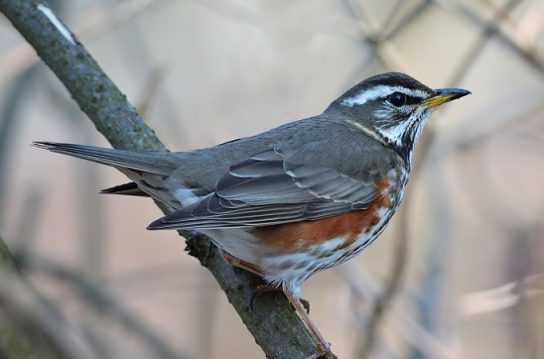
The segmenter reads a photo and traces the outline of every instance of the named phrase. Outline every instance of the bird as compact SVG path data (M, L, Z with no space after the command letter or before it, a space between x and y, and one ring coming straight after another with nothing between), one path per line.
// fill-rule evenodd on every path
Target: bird
M227 263L259 275L267 283L261 288L277 288L283 292L307 327L317 345L317 357L334 357L328 343L310 318L305 301L301 299L301 285L313 274L351 259L370 245L384 230L401 203L411 173L413 149L432 111L442 104L470 94L469 90L458 88L433 89L404 73L387 72L364 79L336 99L319 115L290 122L259 134L234 140L211 147L181 152L140 152L52 142L33 142L34 146L116 168L133 182L106 189L102 193L150 196L167 207L169 213L148 225L148 230L166 229L198 231L206 235L222 252Z

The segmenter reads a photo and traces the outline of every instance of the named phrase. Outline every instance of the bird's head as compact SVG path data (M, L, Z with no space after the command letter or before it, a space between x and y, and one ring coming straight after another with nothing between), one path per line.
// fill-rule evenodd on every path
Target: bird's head
M371 77L359 83L346 92L331 104L326 112L339 114L342 119L364 131L369 135L388 145L395 147L402 154L409 156L429 116L433 109L445 103L470 94L468 90L457 88L432 89L404 73L390 72Z

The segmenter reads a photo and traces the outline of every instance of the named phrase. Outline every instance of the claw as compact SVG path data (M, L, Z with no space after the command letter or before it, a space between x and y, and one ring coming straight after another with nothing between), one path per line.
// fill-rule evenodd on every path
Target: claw
M315 353L306 359L337 359L337 356L333 353L332 352L330 348L330 343L327 342L326 344L322 343L317 343L317 348Z
M310 305L309 301L302 298L299 299L299 300L302 305L303 306L307 313L308 314L310 314Z
M254 310L257 297L263 294L274 291L281 291L284 293L291 304L295 309L310 331L311 334L317 347L315 353L306 359L337 359L336 355L333 354L330 348L330 343L326 342L308 316L310 309L310 303L306 300L301 298L296 301L291 293L284 288L267 285L259 285L250 298L249 306L252 311Z
M330 348L322 346L323 345L318 345L317 351L311 356L306 359L337 359L337 355L333 354Z
M307 359L335 359L337 358L332 352L330 348L330 343L327 342L321 334L318 329L309 317L308 313L309 309L309 304L306 300L295 299L292 292L284 287L283 290L284 293L291 304L296 310L310 332L314 342L317 345L316 352ZM306 302L307 305L303 304Z

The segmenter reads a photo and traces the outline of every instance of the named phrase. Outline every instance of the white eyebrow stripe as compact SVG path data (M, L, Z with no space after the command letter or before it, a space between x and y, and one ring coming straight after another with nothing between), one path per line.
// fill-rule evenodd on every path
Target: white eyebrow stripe
M353 107L355 105L361 105L365 103L379 98L383 98L395 92L400 92L408 96L420 98L424 99L430 95L424 91L411 89L405 87L397 86L378 85L371 88L360 92L360 93L353 97L347 98L341 101L341 105L349 107Z

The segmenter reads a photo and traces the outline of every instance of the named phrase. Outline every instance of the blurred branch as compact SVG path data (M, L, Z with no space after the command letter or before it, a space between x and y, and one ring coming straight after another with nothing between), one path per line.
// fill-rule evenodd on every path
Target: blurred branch
M96 358L70 325L64 320L44 301L39 297L31 286L18 273L0 267L0 312L10 320L1 322L0 333L4 339L9 341L9 347L4 349L14 355L21 355L19 345L30 346L25 351L29 357L61 358Z
M53 263L34 256L32 261L20 261L26 253L14 252L13 256L0 237L0 279L8 281L5 287L0 285L0 303L15 323L5 323L0 326L0 336L6 337L8 331L17 333L10 336L9 342L17 342L29 337L35 337L35 343L27 343L33 352L45 345L54 345L55 355L50 357L67 358L80 357L80 346L68 342L69 348L63 347L68 343L64 341L59 343L56 332L60 330L62 332L67 325L53 308L30 284L25 277L14 277L21 273L18 263L23 271L33 270L42 274L46 273L73 286L83 301L87 303L97 311L102 311L107 313L111 319L115 319L128 330L136 335L160 358L181 358L176 353L133 315L120 305L110 296L84 277ZM104 349L104 345L95 342L86 349L93 352L85 357L104 357L100 354ZM48 318L48 322L45 326L39 322L42 317ZM16 305L21 301L28 301L33 304ZM9 295L2 295L1 291L10 291L15 290ZM81 340L77 334L71 340ZM36 341L45 339L45 343ZM2 276L8 276L7 280Z
M509 11L507 10L503 12L500 11L496 12L494 20L484 20L479 15L472 11L460 2L448 0L433 0L433 2L449 11L454 11L460 14L465 19L484 29L484 34L486 33L494 35L503 43L512 49L516 53L522 57L526 62L539 72L540 75L544 75L544 63L538 56L533 47L527 45L515 37L508 35L508 32L502 31L501 24L505 22L503 21L505 18L504 14ZM505 10L513 7L521 2L521 0L512 0L505 6ZM501 18L501 21L496 21Z
M117 302L114 297L110 295L93 281L89 280L82 274L78 274L74 270L65 268L60 265L36 256L34 256L32 261L22 262L22 269L26 271L33 271L42 274L46 274L73 287L81 299L97 312L105 313L109 318L118 321L124 328L138 336L147 347L154 351L158 358L179 358L181 357L143 323L123 306Z
M5 189L10 173L9 169L10 151L10 142L14 137L13 132L17 124L17 116L21 101L23 99L35 73L35 68L30 68L16 78L12 87L8 90L8 94L2 107L3 109L0 114L0 203L5 203ZM7 210L7 206L0 206L0 223L3 223L4 217L3 208Z
M409 210L411 202L412 191L407 191L402 207L397 215L400 220L399 228L395 237L394 252L389 271L388 279L385 284L385 287L381 293L376 299L370 315L369 323L366 329L366 335L359 347L359 357L364 358L369 358L374 350L379 332L380 326L397 293L400 289L408 262L409 226ZM414 180L415 174L412 174L412 184Z
M477 40L463 57L461 64L457 66L457 70L451 78L449 82L453 85L461 81L463 77L482 52L485 44L489 41L490 38L499 32L499 27L501 22L508 18L510 12L513 11L516 6L520 4L521 0L510 0L504 7L495 10L493 22L488 24L483 27L480 36Z
M449 224L447 220L447 215L438 215L433 222L434 235L431 236L424 259L424 265L425 271L422 276L418 297L416 302L417 312L422 326L429 332L437 333L437 308L439 304L441 291L441 285L444 281L443 277L445 272L443 263L447 255L451 240L446 229ZM431 194L430 213L438 213L447 214L448 210L447 203L451 203L451 199L447 198L447 193L443 191L442 185L447 182L442 168L434 168L432 179L427 189ZM456 85L466 73L491 35L484 31L481 38L465 56L463 61L458 65L449 82L451 86ZM419 173L423 164L427 162L432 152L431 146L434 142L436 135L435 127L428 127L420 140L419 148L420 160L412 171ZM413 347L410 358L425 358L429 356L419 347ZM509 11L517 0L514 0L507 4L504 9ZM438 167L440 161L433 162Z
M409 217L407 208L411 207L408 193L403 202L402 208L399 212L400 224L394 245L395 249L387 282L383 291L375 300L368 324L365 328L365 333L360 344L358 344L358 356L364 358L370 357L376 345L379 329L384 317L401 285L407 263L408 245L408 229ZM362 25L362 39L371 46L371 52L388 68L406 70L407 66L402 56L391 41L400 31L428 10L430 4L430 0L422 0L416 7L400 20L394 28L387 35L386 30L391 26L387 20L380 28L370 22L363 5L352 1L344 0L344 4L353 17L359 20ZM415 178L415 172L411 175Z
M29 254L35 239L41 217L43 213L43 199L44 193L43 189L37 184L23 193L23 198L20 212L17 217L18 217L15 234L12 243L14 243L13 252L17 254L17 263L24 262Z
M430 170L432 174L427 186L430 200L428 212L436 214L428 225L433 229L427 242L421 265L424 268L417 291L416 310L416 316L421 326L438 337L444 336L439 320L439 312L444 288L448 286L445 278L447 265L447 259L450 252L452 238L450 209L447 205L453 203L447 191L444 191L444 185L447 181L444 168L438 163ZM418 347L413 347L409 358L416 359L430 358ZM455 320L452 315L445 319L450 323Z
M414 9L407 14L398 21L392 30L389 31L386 35L388 39L392 39L402 32L401 31L418 19L429 9L432 4L431 0L421 0ZM384 26L384 32L387 31L388 26L387 22ZM398 9L398 5L392 9L394 11Z
M448 245L447 240L444 235L437 235L430 245L429 251L426 257L427 264L425 265L426 271L422 280L420 297L418 303L420 319L427 330L434 331L434 317L439 295L439 287L438 282L441 281L441 275L443 270L440 264ZM462 62L458 65L449 82L451 86L455 85L460 81L477 58L483 49L488 40L498 31L498 27L497 23L506 18L507 14L512 11L519 2L519 0L510 0L502 9L495 11L495 21L491 23L483 29L480 38L464 56ZM414 172L418 173L430 151L431 144L434 142L435 134L434 128L430 127L424 134L421 139L418 152L422 157L414 169ZM413 358L418 358L427 357L422 348L415 346L412 355ZM401 212L403 225L400 227L407 227L407 223L406 212ZM406 206L410 196L409 191L403 208L407 208ZM407 232L407 228L403 228L401 236L405 236ZM440 232L444 232L442 227Z
M127 101L125 96L102 71L91 56L82 45L49 8L35 0L0 0L0 10L12 23L34 48L42 59L63 83L82 110L114 147L123 149L164 151L165 147L134 109ZM195 236L186 234L190 254L195 256L211 271L245 324L268 357L281 358L305 358L315 353L316 347L303 323L293 310L284 296L264 296L253 312L249 307L250 299L257 287L262 281L251 274L235 269L224 263L218 250L203 236Z
M370 47L370 53L374 55L386 68L394 69L398 71L402 71L407 72L408 66L403 57L394 44L371 19L367 14L364 6L359 2L355 2L351 0L341 0L348 13L359 23L360 33L359 40Z
M12 270L19 272L19 268L17 266L12 254L7 245L3 240L1 236L0 239L0 270L2 266L3 267L6 267Z
M74 32L84 39L95 38L105 33L112 28L129 20L155 4L163 4L175 0L122 0L122 1L99 3L93 9L85 11L84 14L70 22L73 26ZM5 83L20 75L37 62L38 58L32 48L26 43L21 43L0 57L0 83Z
M387 319L390 321L392 330L396 331L409 344L420 349L430 358L437 359L451 359L453 356L451 348L442 343L430 332L411 319L404 313L393 308L388 311ZM348 262L338 268L343 278L349 287L356 302L378 301L385 290L381 286L380 282L367 271L360 266L352 262ZM368 315L366 311L355 309L355 314L357 322L367 322L363 319ZM365 324L362 329L366 328Z
M0 236L0 320L0 358L21 357L60 358L69 357L73 344L69 338L64 338L68 347L63 347L64 343L60 343L56 333L48 333L48 323L57 324L59 317L45 303L40 301L34 289L21 274L20 268L8 247ZM41 319L45 316L51 317L51 322L43 323ZM28 302L35 303L28 306ZM28 307L23 310L24 305Z

